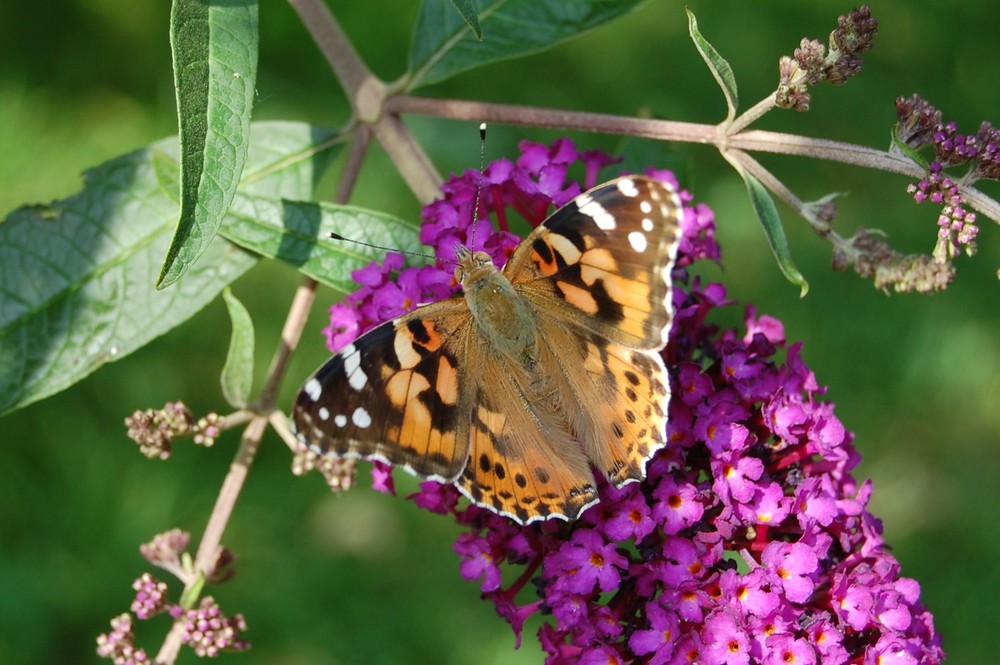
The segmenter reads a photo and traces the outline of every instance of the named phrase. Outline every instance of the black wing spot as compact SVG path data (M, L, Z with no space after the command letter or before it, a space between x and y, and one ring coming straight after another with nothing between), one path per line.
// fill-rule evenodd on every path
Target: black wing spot
M419 319L414 319L407 322L407 327L416 342L424 346L429 342L431 338L426 327L426 322Z
M551 264L553 260L553 255L550 246L545 241L538 237L532 244L533 249L539 256L544 264Z
M592 228L596 230L596 225L591 217L579 212L578 206L572 202L559 212L567 213L563 215L558 215L558 220L554 217L548 221L553 222L545 225L571 242L578 251L582 253L586 250L587 246L586 240L580 230L574 226L563 223L558 223L577 215L583 216Z
M623 305L610 295L602 279L597 279L590 288L591 295L597 304L598 310L596 316L602 320L614 323L619 323L625 319Z

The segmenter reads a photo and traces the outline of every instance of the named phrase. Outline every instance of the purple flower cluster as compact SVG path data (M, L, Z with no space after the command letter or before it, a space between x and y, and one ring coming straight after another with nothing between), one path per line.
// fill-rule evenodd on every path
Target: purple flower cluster
M137 649L134 645L134 634L132 616L126 612L111 620L112 630L108 633L100 635L97 640L97 653L100 657L112 660L115 665L144 665L152 662L143 649Z
M214 657L225 651L247 650L250 645L242 636L247 626L241 613L230 617L222 613L221 609L212 597L203 597L198 608L189 609L169 601L167 584L144 572L132 585L136 593L130 608L132 614L124 613L111 621L112 631L97 638L99 656L111 659L118 665L131 665L151 662L144 651L134 645L133 615L140 620L147 620L157 615L168 614L181 624L181 639L201 657ZM185 553L191 535L176 528L156 536L152 541L141 546L140 551L148 561L172 573L185 583L193 580L195 573L190 567L190 556ZM205 583L220 584L233 575L233 558L229 551L219 547L212 569L205 574Z
M170 603L166 597L168 589L166 584L146 573L134 581L133 588L137 593L130 608L137 619L146 620L156 615L166 613L182 624L181 640L192 648L199 657L215 657L225 651L238 651L250 649L250 644L241 636L246 630L246 623L241 613L230 617L222 613L221 608L211 596L202 597L199 607L186 610L182 606ZM135 647L132 614L124 613L111 621L112 631L97 637L97 652L99 656L111 659L118 665L130 665L150 662L144 651Z
M938 220L938 242L934 251L935 258L942 262L956 257L963 248L970 255L975 253L978 230L976 214L965 209L962 203L962 197L956 182L942 172L942 166L937 160L930 165L928 176L907 188L917 203L929 201L942 207Z
M183 642L192 647L199 657L215 657L224 651L240 651L249 649L249 643L241 637L246 628L246 623L241 613L230 617L224 615L215 600L210 595L201 599L199 607L188 610L177 609L171 612L182 622L184 631L182 637Z
M975 253L978 230L975 213L965 209L958 181L944 173L945 168L969 164L968 172L960 179L967 186L979 179L1000 180L1000 132L988 122L982 123L977 134L964 135L958 132L956 122L943 122L941 112L917 95L895 100L898 120L897 137L915 151L928 146L934 149L934 156L925 178L908 186L908 191L919 204L927 201L943 207L938 219L939 233L933 257L940 263L956 257L963 250L970 256Z
M675 324L664 357L673 374L668 445L649 462L647 480L617 488L598 478L601 501L573 523L550 521L523 526L462 500L454 486L425 481L411 500L429 511L451 515L467 529L454 544L463 578L478 582L482 592L512 626L519 645L525 619L538 613L545 619L537 635L550 663L707 663L744 664L937 663L944 657L931 615L919 601L919 584L903 576L881 537L881 523L866 510L872 487L849 475L861 459L814 376L800 356L800 344L787 344L781 322L748 308L745 333L720 329L710 323L715 308L731 305L721 284L703 284L686 270L694 260L719 258L711 210L698 206L685 208L682 241L675 273ZM501 264L517 242L507 231L507 215L512 209L534 225L581 189L565 179L572 162L585 163L584 188L596 183L598 168L611 161L602 155L579 155L568 140L559 140L549 147L523 143L521 159L491 165L485 172L475 242ZM452 258L454 242L471 243L471 209L480 175L474 171L447 182L444 198L425 209L423 238L443 258ZM365 269L385 282L369 282L347 307L379 322L373 308L379 289L393 294L392 264ZM443 285L450 267L409 269L427 284ZM335 307L330 327L346 331L351 320ZM496 232L485 221L496 219Z
M169 605L167 584L156 579L149 573L144 573L132 583L136 594L130 609L142 621L167 610Z

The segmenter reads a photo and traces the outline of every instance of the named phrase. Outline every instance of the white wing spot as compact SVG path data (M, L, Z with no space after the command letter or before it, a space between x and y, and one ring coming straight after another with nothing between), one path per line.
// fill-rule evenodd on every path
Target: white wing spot
M640 202L640 209L643 213L648 215L652 210L652 205L649 200L644 200Z
M616 222L614 216L609 213L599 203L588 197L582 206L578 200L579 211L591 218L600 229L607 231L612 230L616 228Z
M642 219L641 225L642 229L647 232L653 231L654 227L654 222L649 218L647 217Z
M347 375L349 385L356 391L360 391L367 384L368 378L366 374L360 367L361 354L352 343L341 352L344 359L344 368Z
M367 383L368 377L362 370L358 369L349 376L349 384L355 391L361 391Z
M347 418L343 414L339 414L334 417L334 422L337 427L344 427L347 423Z
M634 231L628 234L628 239L630 244L635 251L640 253L645 251L647 247L647 240L645 235L638 231Z
M617 186L619 190L624 196L632 198L639 195L639 191L635 181L629 178L618 180Z
M322 407L318 410L318 414L321 420L325 421L329 419L329 415L330 415L329 411L326 407Z
M370 426L372 421L369 413L362 407L356 408L351 417L353 424L362 429L364 429Z
M304 386L303 390L311 400L315 402L319 397L322 391L322 387L319 381L315 378L311 378Z

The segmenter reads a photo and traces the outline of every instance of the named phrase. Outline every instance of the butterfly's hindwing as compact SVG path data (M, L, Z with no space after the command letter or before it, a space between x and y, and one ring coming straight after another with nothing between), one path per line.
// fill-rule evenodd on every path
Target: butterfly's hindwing
M644 479L646 462L666 443L667 412L669 397L669 383L665 365L658 353L631 349L597 338L590 341L590 351L584 365L597 386L603 385L612 396L596 408L595 421L603 426L602 438L586 438L588 456L599 470L616 486Z
M552 326L545 343L557 354L557 362L565 387L563 391L567 396L563 408L570 416L572 427L589 462L616 486L643 479L647 460L665 444L669 393L669 382L665 366L658 352L629 348L586 330Z
M589 462L581 443L570 435L566 412L555 398L545 399L536 392L547 393L547 389L499 362L500 356L473 350L467 360L479 370L471 404L472 424L469 463L456 484L470 500L523 523L554 517L571 520L598 499Z

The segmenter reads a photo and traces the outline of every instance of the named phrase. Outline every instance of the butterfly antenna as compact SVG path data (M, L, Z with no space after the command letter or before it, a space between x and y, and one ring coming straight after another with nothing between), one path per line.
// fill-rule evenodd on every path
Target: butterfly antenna
M450 264L457 265L459 264L455 261L438 257L431 254L416 252L378 245L346 237L334 232L328 232L327 235L330 239L343 241L387 252L395 252L410 256L419 257Z
M473 217L470 238L470 249L475 249L475 234L476 224L478 220L478 212L481 195L484 176L485 164L485 145L487 125L484 121L479 127L481 144L480 151L480 160L479 179L477 185L473 209Z
M404 255L424 258L454 265L461 265L456 261L442 258L429 254L398 249L374 244L346 237L334 232L328 232L327 237L331 239L348 242L382 251L403 253ZM480 151L480 160L479 179L476 190L476 195L474 200L472 228L470 242L470 249L475 247L474 239L475 227L478 217L478 211L482 188L485 166L485 143L487 126L484 121L479 127L481 144Z

